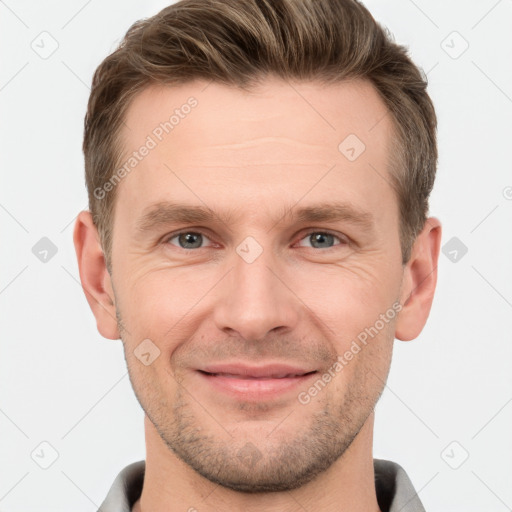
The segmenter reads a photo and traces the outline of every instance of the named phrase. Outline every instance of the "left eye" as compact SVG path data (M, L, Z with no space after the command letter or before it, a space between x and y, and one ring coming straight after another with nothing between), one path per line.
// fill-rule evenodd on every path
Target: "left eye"
M310 247L323 249L327 248L331 248L333 245L333 241L336 240L343 243L345 241L335 235L331 234L327 232L322 232L319 231L315 232L311 232L304 237L301 241L305 240L309 240L311 244ZM300 244L301 246L305 245Z

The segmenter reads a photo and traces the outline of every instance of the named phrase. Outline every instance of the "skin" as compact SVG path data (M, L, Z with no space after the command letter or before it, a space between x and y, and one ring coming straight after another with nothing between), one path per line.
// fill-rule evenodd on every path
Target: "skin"
M128 110L123 138L127 155L141 146L157 125L194 95L199 104L117 185L111 275L106 268L98 235L89 211L82 211L76 221L74 238L81 280L100 333L108 339L122 339L131 382L145 414L146 472L142 496L132 510L148 512L196 510L265 511L378 511L372 462L373 410L387 379L394 339L411 340L419 335L428 317L436 285L441 229L439 221L430 217L415 242L408 264L401 264L398 202L390 184L387 164L393 128L383 102L370 84L361 80L326 86L315 82L289 83L268 78L252 93L213 83L195 82L171 88L153 86L139 93ZM250 364L289 363L318 372L289 391L263 398L243 393L233 396L216 388L196 370L212 362L238 361ZM205 223L170 222L141 233L136 224L151 205L170 200L209 208L214 212ZM297 400L298 393L309 389L349 348L358 335L398 303L403 307L306 405ZM292 218L297 208L338 201L368 214L372 227L349 220L305 222ZM366 150L352 163L337 148L348 134L355 134L365 143ZM148 338L161 353L150 365L141 364L134 351ZM249 264L236 249L250 235L263 251ZM174 234L184 229L192 234L193 248ZM319 240L313 234L329 233Z

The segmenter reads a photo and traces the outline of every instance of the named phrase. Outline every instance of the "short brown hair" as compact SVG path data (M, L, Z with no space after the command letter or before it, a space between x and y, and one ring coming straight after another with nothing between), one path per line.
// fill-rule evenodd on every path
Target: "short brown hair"
M423 227L428 213L428 198L433 186L437 164L436 117L433 105L426 91L426 78L408 57L406 48L395 43L358 0L181 0L147 19L137 21L130 27L118 48L103 61L95 72L85 120L83 148L90 209L99 234L107 265L111 269L113 215L116 187L99 199L94 192L112 177L120 163L123 143L119 136L126 112L135 95L151 84L175 85L201 79L247 89L271 74L286 80L315 80L324 83L335 83L348 79L361 78L371 82L389 110L395 129L395 145L399 156L390 174L400 207L400 236L403 264L409 260L413 242Z

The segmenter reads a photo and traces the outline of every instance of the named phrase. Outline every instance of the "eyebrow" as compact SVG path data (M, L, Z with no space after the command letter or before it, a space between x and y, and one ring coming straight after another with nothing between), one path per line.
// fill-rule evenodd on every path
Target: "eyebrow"
M217 213L205 206L188 205L175 202L166 201L156 203L146 208L143 214L136 222L136 231L142 233L172 224L185 224L204 223L217 220L229 226L237 214L237 210L227 210L221 213ZM366 231L371 232L374 228L375 224L373 215L369 212L361 210L348 203L329 202L303 207L283 207L281 216L274 220L273 227L283 221L312 222L335 222L344 221L355 225Z

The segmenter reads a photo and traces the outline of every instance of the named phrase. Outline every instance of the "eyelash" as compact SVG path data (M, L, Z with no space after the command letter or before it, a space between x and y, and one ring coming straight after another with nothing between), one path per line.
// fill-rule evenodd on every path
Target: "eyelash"
M328 252L335 249L340 246L349 245L351 241L345 236L340 236L328 230L313 229L303 234L299 240L299 242L313 234L317 233L330 235L337 239L340 243L339 245L327 248L322 249L318 249L316 251ZM191 228L187 230L183 230L172 234L166 237L163 241L164 244L168 244L171 240L177 237L182 234L188 233L199 234L209 239L211 238L207 233L199 229L192 230ZM187 252L191 252L206 248L208 247L202 247L195 249L186 249L178 246L172 245L176 248ZM313 247L305 247L303 248L316 249Z

